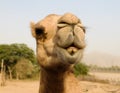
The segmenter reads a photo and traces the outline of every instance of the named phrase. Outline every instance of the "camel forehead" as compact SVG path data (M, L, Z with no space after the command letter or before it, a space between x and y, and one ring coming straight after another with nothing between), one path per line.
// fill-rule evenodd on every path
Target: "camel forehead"
M63 15L51 14L47 16L43 19L37 23L35 24L35 28L43 28L46 30L44 30L46 34L47 32L48 36L55 35L57 27L58 22L59 23L63 23L74 24L81 23L78 17L77 18L74 14L70 13L66 13Z
M66 13L62 16L61 17L58 21L59 22L63 22L71 24L74 24L81 23L79 18L73 14L71 13Z
M50 26L55 26L56 25L58 20L61 16L59 15L53 14L51 14L47 16L42 20L40 21L36 24L36 27L43 26L48 28Z
M79 18L74 15L75 14L69 13L64 13L66 14L62 15L51 14L47 16L42 20L37 23L36 26L37 27L42 26L47 27L52 26L56 26L57 22L63 22L64 20L64 22L72 24L80 22L81 23Z

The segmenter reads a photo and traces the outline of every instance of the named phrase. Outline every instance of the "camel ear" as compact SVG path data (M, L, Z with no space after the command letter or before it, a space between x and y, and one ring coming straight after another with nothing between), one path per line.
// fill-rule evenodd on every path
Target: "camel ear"
M35 38L36 37L35 28L35 24L36 23L32 22L30 24L32 36Z

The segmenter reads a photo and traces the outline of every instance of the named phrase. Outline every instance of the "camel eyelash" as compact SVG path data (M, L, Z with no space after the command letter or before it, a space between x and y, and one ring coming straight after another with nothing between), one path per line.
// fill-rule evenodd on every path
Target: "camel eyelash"
M86 27L80 27L82 28L84 33L86 33Z

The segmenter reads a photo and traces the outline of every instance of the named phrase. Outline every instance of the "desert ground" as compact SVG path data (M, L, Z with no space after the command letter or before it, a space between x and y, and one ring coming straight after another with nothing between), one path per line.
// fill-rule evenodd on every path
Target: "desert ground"
M114 73L110 72L112 73L102 72L90 72L91 75L96 77L96 78L104 80L108 80L110 84L116 85L120 85L120 73Z
M39 80L32 81L28 80L24 80L20 81L20 80L18 81L14 80L12 81L8 81L6 82L6 86L0 87L0 93L22 93L20 92L25 93L38 93L39 87ZM120 85L116 85L115 83L108 84L95 82L84 81L80 81L81 88L83 92L84 93L120 93ZM100 78L105 79L109 79L111 78L115 80L116 83L118 81L115 79L120 79L119 76L120 76L119 72L118 74L116 73L117 74L111 73L97 73L93 72L95 73L90 73L93 74Z
M39 87L39 82L37 81L7 81L6 84L6 86L4 86L0 87L0 93L38 93L38 88L39 90L38 85Z

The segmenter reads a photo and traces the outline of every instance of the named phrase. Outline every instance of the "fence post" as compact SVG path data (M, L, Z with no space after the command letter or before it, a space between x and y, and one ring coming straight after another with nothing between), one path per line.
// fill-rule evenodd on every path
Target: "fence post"
M2 86L5 86L5 71L4 60L2 58L1 67L1 81L0 79L1 83L0 85Z

